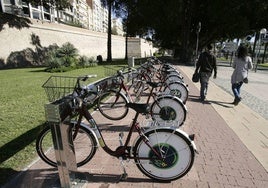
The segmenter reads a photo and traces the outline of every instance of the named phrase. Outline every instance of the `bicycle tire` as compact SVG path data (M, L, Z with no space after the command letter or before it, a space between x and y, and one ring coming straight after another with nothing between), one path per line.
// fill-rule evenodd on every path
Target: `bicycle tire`
M187 110L185 106L182 101L178 98L174 96L167 95L163 95L159 97L151 104L150 111L151 115L153 120L155 120L159 122L164 121L172 121L176 122L178 126L181 126L184 122L186 118Z
M115 90L107 90L109 91L104 91L99 97L98 101L97 106L101 114L108 119L113 120L119 120L124 118L128 113L128 109L126 106L126 105L128 102L128 100L124 94Z
M167 94L173 95L181 99L184 104L186 104L186 102L188 98L188 92L189 92L187 87L184 83L176 81L175 82L171 82L165 87L164 92Z
M179 75L175 74L170 74L166 76L165 82L169 84L169 83L178 81L179 82L184 82L183 78Z
M76 158L77 167L79 167L85 164L90 161L95 154L97 149L97 142L93 134L86 128L82 126L80 126L77 134L73 142L74 144L74 148L76 155L75 154ZM51 130L50 131L50 126L46 126L40 133L37 138L36 141L36 150L40 158L46 163L54 167L57 167L57 165L54 148L53 146ZM70 129L70 131L74 131L74 129Z
M142 81L136 81L131 87L130 86L128 91L130 92L133 102L139 102L141 98L142 95L144 95L143 91L144 93L145 83Z
M150 144L157 151L161 151L161 155L165 154L166 156L163 160L159 160L152 151L150 147L145 143L141 137L137 141L134 147L133 152L136 164L139 170L145 175L150 178L155 179L159 181L172 181L180 178L187 174L192 167L194 160L195 154L194 149L189 140L182 134L172 129L163 129L155 129L145 133L146 138L147 137ZM150 157L152 160L144 159L140 159L143 157Z
M130 83L132 83L129 88L129 89L133 89L134 93L135 93L141 88L136 86L138 85L136 84L142 83L139 81L151 82L151 78L147 73L143 72L144 73L139 73L134 77L132 78L132 82ZM147 84L143 84L143 91L148 90L149 88Z

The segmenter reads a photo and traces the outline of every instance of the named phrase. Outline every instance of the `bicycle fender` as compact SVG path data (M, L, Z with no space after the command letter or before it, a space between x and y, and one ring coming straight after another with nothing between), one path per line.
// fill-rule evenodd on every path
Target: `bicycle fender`
M122 96L127 102L128 104L129 102L129 100L126 96L121 90L120 92L119 92ZM111 89L106 91L112 91L117 92L119 91L115 89Z
M173 81L167 84L170 85L174 83L177 83L184 86L189 93L188 85L185 84L185 83L178 81Z
M166 94L158 96L156 100L161 100L163 98L167 98L175 100L182 104L184 108L186 111L187 112L188 111L186 105L184 105L183 101L179 98L175 96L169 94Z
M160 129L168 129L168 130L172 129L174 131L178 132L184 136L191 144L191 145L196 153L198 153L197 150L196 144L195 144L194 140L190 138L190 135L189 135L185 132L182 130L178 128L168 127L151 127L153 128L149 128L143 133L145 134L150 131ZM133 149L134 147L135 146L137 141L138 141L139 137L137 137L134 141L132 147Z
M81 126L90 131L93 135L98 145L96 146L99 147L99 142L96 135L94 130L93 129L89 127L89 125L82 122L81 121L80 126ZM70 122L75 124L78 122L73 120Z
M195 152L198 153L197 150L196 144L195 143L192 137L192 139L191 139L189 134L188 134L182 130L177 128L176 131L182 134L183 135L190 141L192 146L193 146Z

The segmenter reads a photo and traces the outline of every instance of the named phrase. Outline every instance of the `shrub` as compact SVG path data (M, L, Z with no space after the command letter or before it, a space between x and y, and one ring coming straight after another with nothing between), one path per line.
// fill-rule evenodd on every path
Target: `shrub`
M90 58L84 55L82 56L80 56L77 66L82 68L89 67L97 66L97 61L93 59L95 58L91 57Z
M0 69L4 68L5 66L5 62L3 58L0 58Z
M78 54L78 50L70 43L66 43L61 46L63 47L51 46L47 53L46 64L48 67L47 71L54 72L64 72L68 70L73 69L77 66L78 60L77 58Z
M63 47L58 47L50 48L47 53L46 64L48 67L47 71L52 72L64 72L75 69L88 67L97 66L97 61L92 57L90 58L86 56L80 56L79 58L78 51L71 43L66 43L61 46Z

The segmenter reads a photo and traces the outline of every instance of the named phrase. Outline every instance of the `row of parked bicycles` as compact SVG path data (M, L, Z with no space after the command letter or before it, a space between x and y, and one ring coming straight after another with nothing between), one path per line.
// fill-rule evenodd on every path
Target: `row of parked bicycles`
M123 169L122 180L126 179L127 175L124 164L124 160L133 160L142 173L151 178L160 181L171 181L180 178L189 172L193 164L196 151L196 147L194 141L194 135L189 135L180 129L186 119L187 113L186 103L188 96L188 87L184 82L183 75L170 64L161 62L158 58L150 58L136 69L132 68L127 68L116 72L116 74L94 83L87 84L87 81L95 75L89 75L78 77L69 77L51 76L43 85L51 103L60 106L60 121L64 122L68 120L73 141L76 156L77 168L89 162L93 157L100 146L104 151L110 155L118 158ZM123 142L123 133L119 132L119 142L118 147L114 150L107 145L99 127L88 108L89 104L95 104L98 111L105 117L115 122L126 117L130 109L134 110L135 114L130 125L126 139ZM46 126L39 134L36 141L36 150L41 159L51 166L57 167L55 155L51 146L47 144L52 141L50 126ZM146 125L139 122L139 115L145 115L147 121ZM134 132L139 134L132 144L131 140Z

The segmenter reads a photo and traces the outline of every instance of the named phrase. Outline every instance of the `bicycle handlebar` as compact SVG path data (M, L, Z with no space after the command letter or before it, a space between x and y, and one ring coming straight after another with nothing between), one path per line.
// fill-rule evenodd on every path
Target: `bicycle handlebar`
M78 98L83 100L87 98L88 96L92 94L97 95L98 89L95 85L96 84L90 84L85 86L81 86L80 80L81 81L85 82L86 81L90 78L93 78L98 76L96 75L84 75L86 76L81 76L77 78L77 86L75 90L74 91L75 93L73 95L74 98Z

